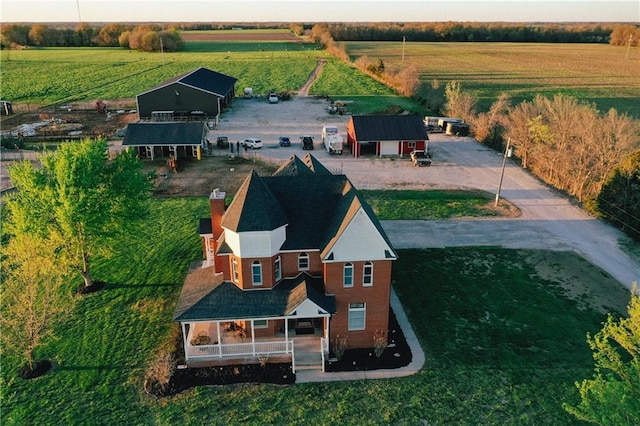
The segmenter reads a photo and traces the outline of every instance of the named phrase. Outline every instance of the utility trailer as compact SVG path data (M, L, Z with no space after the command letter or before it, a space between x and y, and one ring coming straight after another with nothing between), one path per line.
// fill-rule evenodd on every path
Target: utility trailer
M343 137L339 132L337 127L332 125L324 125L322 131L322 142L325 148L329 154L342 154L343 144Z

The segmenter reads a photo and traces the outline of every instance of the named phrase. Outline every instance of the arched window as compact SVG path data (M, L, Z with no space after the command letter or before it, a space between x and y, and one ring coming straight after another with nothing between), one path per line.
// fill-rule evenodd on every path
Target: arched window
M373 284L373 263L371 262L366 262L364 263L363 272L363 286L365 287L372 286Z
M252 263L252 284L255 286L261 286L262 284L262 266L260 261L257 260Z
M282 279L281 261L281 257L279 256L275 258L274 267L275 280L276 282Z
M343 286L346 287L353 287L353 264L351 263L346 263L343 268Z
M234 258L232 261L232 273L233 281L235 282L239 282L239 278L238 265L237 259Z
M298 257L298 267L299 271L304 271L309 270L309 257L307 253L303 252Z

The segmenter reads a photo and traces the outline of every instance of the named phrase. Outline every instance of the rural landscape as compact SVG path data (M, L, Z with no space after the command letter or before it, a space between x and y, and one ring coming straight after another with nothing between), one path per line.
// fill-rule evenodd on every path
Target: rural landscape
M405 35L393 25L294 24L196 28L185 24L93 27L86 24L55 31L39 25L2 25L0 98L11 104L12 114L2 114L2 361L0 381L1 422L7 425L48 424L354 424L636 424L640 419L639 301L634 283L617 278L640 274L640 28L636 25L540 27L522 41L523 26L447 24L404 27ZM350 117L383 115L456 116L471 127L470 136L429 133L430 167L413 167L409 158L355 157L347 147L341 155L329 155L318 142L312 154L331 171L338 170L353 182L386 231L397 252L390 279L425 358L422 367L405 377L307 382L246 377L236 368L237 383L206 382L204 373L193 373L194 382L169 393L171 376L175 371L181 330L171 319L187 273L204 252L197 230L198 220L209 215L209 195L215 187L227 191L227 206L248 175L271 176L291 155L306 156L296 133L290 148L277 145L281 128L319 129L329 121L344 129ZM165 81L202 67L236 78L234 100L209 135L244 135L268 135L263 150L235 152L213 147L201 157L183 160L172 174L165 158L140 159L122 147L121 130L138 119L136 96ZM89 226L99 224L100 231L70 243L64 226L54 232L46 223L69 207L60 202L55 213L42 208L56 191L76 185L84 188L78 198ZM398 224L454 234L453 228L490 229L515 220L527 229L517 248L474 234L473 244L435 242L436 235L398 232ZM530 180L554 197L551 209L579 209L579 220L535 217L536 192L507 186L502 198L494 192L505 171ZM625 258L625 271L616 276L618 264L593 261L599 252L562 240L593 229L602 230L601 251L611 239ZM22 124L47 121L47 130L28 138L11 131ZM61 183L50 187L35 177L43 169ZM295 106L312 122L305 128L287 115L296 115ZM252 116L250 111L268 107L285 112ZM100 164L88 174L72 174L88 164ZM84 266L78 269L72 258L82 250ZM150 377L166 392L149 392ZM277 93L279 104L268 105L268 94ZM243 89L252 88L252 99L243 99ZM234 125L242 116L256 123ZM40 330L28 326L46 317ZM340 104L340 115L327 112Z

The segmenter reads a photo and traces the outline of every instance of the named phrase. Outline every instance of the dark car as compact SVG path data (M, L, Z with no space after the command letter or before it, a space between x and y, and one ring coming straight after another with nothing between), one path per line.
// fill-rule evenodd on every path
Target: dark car
M226 136L218 136L217 139L217 143L216 141L217 148L222 149L227 149L229 148L229 144L228 137Z
M313 141L313 137L309 136L301 136L302 144L302 149L305 150L313 150L314 148Z
M279 139L279 145L282 147L290 147L291 145L290 138L285 136L280 136Z

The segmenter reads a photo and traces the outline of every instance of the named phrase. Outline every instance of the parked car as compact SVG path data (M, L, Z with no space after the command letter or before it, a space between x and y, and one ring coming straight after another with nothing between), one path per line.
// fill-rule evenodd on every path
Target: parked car
M305 150L313 150L314 148L313 142L313 138L314 137L305 135L300 137L302 141L302 149Z
M290 138L285 136L280 136L279 139L279 145L282 147L290 147L291 145Z
M261 140L257 138L246 138L248 139L244 139L241 143L242 147L253 149L257 149L262 148L263 144Z
M278 93L272 92L268 95L268 102L274 104L279 102L279 98L277 94Z
M410 156L414 166L430 166L432 161L429 154L427 153L423 150L415 150L410 153Z
M228 137L226 136L219 136L218 135L216 144L217 148L222 149L227 149L229 148L229 144Z

